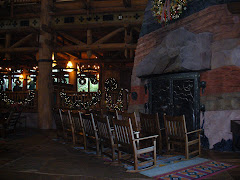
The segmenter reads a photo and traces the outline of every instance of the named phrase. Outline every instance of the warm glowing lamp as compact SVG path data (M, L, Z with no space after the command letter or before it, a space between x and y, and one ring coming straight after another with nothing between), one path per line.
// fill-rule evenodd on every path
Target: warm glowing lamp
M52 61L52 67L55 67L57 65L55 60L54 59L54 53L52 53L52 59L53 63Z
M24 80L24 76L22 74L19 76L19 80L22 81Z
M68 72L72 72L73 71L72 67L73 69L73 65L71 61L68 61L67 66L66 68L69 69Z

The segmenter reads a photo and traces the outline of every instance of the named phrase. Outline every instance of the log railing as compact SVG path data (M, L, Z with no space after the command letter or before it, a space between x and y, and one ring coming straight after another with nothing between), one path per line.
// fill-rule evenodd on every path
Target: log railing
M96 97L96 93L92 92L84 92L66 91L62 92L64 95L61 96L61 92L55 90L54 95L54 108L69 109L82 109L86 106L88 106L87 103L91 103L92 100L95 95ZM99 101L96 105L97 108L100 107L100 103Z
M6 95L5 100L12 101L13 103L12 105L3 101L3 97L0 101L0 110L3 109L7 109L16 104L20 103L24 104L24 112L37 112L38 110L38 95L37 91L34 91L35 94L33 99L27 103L25 103L27 98L27 101L31 99L29 95L29 91L10 92L6 91L7 92L2 92ZM92 101L93 97L95 97L97 93L93 92L81 92L69 91L65 91L66 95L65 97L68 98L71 103L82 104L80 103L85 103L85 106ZM59 109L57 108L68 109L81 109L85 108L81 105L80 107L70 107L66 102L64 98L60 96L60 92L58 91L54 91L53 96L53 107ZM103 92L100 98L101 100L97 104L92 106L91 108L106 108L106 94L104 93ZM127 111L128 105L128 93L125 91L123 91L122 98L123 106L123 110ZM119 92L110 92L109 95L111 96L111 100L113 104L116 104L119 96Z
M57 108L67 109L72 108L77 108L81 109L84 108L84 104L79 107L73 106L75 107L69 107L74 103L78 104L84 103L87 107L87 103L89 103L92 101L93 97L97 96L95 92L79 92L69 91L65 91L66 95L61 97L60 94L60 92L55 92L54 95L54 107ZM101 97L101 101L97 103L97 104L90 107L91 108L106 108L106 98L105 100L106 94L104 93L102 93ZM127 110L128 106L128 95L126 91L124 91L122 96L123 106L124 107L123 110ZM111 98L113 104L116 104L119 96L119 92L110 92ZM67 100L72 104L70 105L69 105ZM65 98L69 98L67 99L63 99Z
M34 91L34 96L31 97L29 94L30 91L23 91L15 92L11 92L5 91L7 92L1 93L5 95L5 97L2 96L1 103L1 109L4 109L11 108L11 106L13 106L17 104L23 104L25 113L26 112L37 112L38 103L38 96L37 91ZM6 101L8 102L5 102Z

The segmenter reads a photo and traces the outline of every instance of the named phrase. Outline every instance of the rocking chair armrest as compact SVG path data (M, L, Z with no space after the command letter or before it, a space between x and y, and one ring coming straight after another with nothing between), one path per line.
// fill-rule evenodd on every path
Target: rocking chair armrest
M139 131L135 131L132 133L136 134L140 134L140 132Z
M165 128L161 128L160 131L165 130Z
M133 141L137 141L149 139L153 138L157 138L159 136L157 135L152 135L154 136L150 136L141 138L134 139Z
M192 132L187 132L186 135L199 132L203 130L201 129L197 129L199 130L190 131Z

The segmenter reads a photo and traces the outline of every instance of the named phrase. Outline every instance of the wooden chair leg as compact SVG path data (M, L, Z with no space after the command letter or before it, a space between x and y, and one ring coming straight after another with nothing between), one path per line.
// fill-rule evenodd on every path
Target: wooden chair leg
M134 156L134 170L138 170L138 157L135 153Z
M199 157L201 154L201 144L200 133L198 133L199 143Z
M83 139L84 143L83 141L84 145L84 150L88 149L87 148L87 141L86 136L83 136Z
M96 146L96 153L98 157L100 155L99 148L99 141L97 140L96 144L97 148Z
M167 153L170 154L170 144L171 143L167 142Z
M158 150L159 150L158 154L161 155L162 153L163 148L162 147L162 143L161 139L159 139L158 146Z
M112 161L115 161L115 149L116 148L112 147Z
M118 163L121 164L121 159L120 161L121 157L121 152L118 148Z
M102 155L104 151L104 147L103 142L100 142L101 152Z
M189 148L188 150L189 147L186 141L185 144L185 158L188 159L189 159Z
M154 141L154 145L155 147L153 152L153 156L154 162L153 161L154 166L157 165L156 158L157 160L157 156L156 153L157 155L156 150L156 141Z

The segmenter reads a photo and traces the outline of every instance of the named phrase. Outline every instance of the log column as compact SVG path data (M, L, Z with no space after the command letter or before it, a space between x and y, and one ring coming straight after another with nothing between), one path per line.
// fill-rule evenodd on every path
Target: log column
M23 91L26 91L27 89L27 70L25 69L23 69L23 80L24 78L23 83Z
M93 30L89 29L87 31L87 45L91 45L92 43L92 31ZM90 50L88 50L87 53L88 58L90 58L92 55L92 51Z
M39 53L38 68L39 66L38 83L38 108L39 128L42 129L51 129L52 127L52 112L53 98L52 100L53 94L53 88L52 71L51 48L48 42L52 41L51 40L51 34L48 32L44 31L45 27L49 27L50 26L51 18L49 15L50 9L51 4L52 6L52 0L41 0L41 5L40 26L40 31L41 29L39 41L40 44Z
M9 91L12 91L12 74L9 74L8 77L8 87Z

